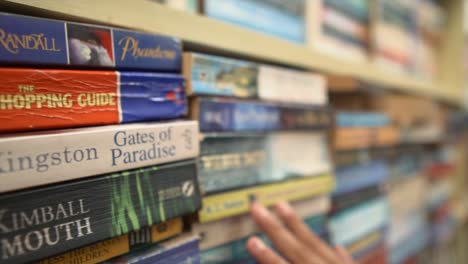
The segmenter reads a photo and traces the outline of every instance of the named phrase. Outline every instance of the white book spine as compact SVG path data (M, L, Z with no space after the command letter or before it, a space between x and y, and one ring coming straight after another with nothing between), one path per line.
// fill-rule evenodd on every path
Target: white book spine
M326 86L326 78L322 75L309 72L305 72L283 68L264 65L259 66L258 85L259 98L272 101L290 103L296 103L318 105L326 105L328 100Z
M43 132L26 134L22 136L5 136L0 139L0 192L4 192L102 174L177 161L183 159L194 158L199 155L198 132L198 123L194 121L179 121L175 122L136 124L95 127Z

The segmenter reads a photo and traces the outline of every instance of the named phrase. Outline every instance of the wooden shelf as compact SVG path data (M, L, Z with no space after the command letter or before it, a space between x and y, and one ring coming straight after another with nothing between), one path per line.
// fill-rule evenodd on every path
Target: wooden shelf
M461 98L449 84L438 82L430 82L413 78L408 75L390 72L370 63L355 63L325 56L305 46L292 43L287 41L199 15L194 15L176 10L145 0L60 0L1 0L0 3L6 6L46 11L56 17L64 19L77 19L152 32L178 37L187 42L208 48L212 48L230 53L286 65L319 71L331 74L349 76L387 88L413 93L422 94L454 104L461 105Z

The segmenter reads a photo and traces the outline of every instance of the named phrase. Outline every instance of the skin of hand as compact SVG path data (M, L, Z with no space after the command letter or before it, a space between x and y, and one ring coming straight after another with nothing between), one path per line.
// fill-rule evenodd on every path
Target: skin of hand
M279 219L258 202L254 202L251 207L251 214L254 220L259 227L270 239L281 254L281 256L273 250L257 237L250 238L247 244L247 248L251 255L261 264L356 264L346 250L342 247L332 248L320 239L317 235L313 233L305 223L296 213L292 207L286 202L282 202L276 205L276 212L279 217Z

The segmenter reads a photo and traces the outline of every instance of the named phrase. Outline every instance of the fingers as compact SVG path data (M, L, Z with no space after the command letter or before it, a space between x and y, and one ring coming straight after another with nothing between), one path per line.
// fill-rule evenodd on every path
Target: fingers
M318 264L323 263L316 254L311 254L311 250L293 235L287 228L282 225L280 221L269 212L265 207L255 201L251 207L252 216L257 225L266 233L276 247L287 259L293 263L316 263Z
M345 248L341 246L337 246L336 248L336 252L337 252L339 257L342 259L343 263L349 264L353 264L355 263L352 257L349 253Z
M287 261L285 260L271 249L263 243L263 241L256 237L251 237L253 238L250 238L247 244L247 248L251 255L261 264L287 264Z
M291 206L286 202L281 202L276 206L276 210L281 219L296 238L306 245L306 247L313 251L326 261L326 263L340 263L339 259L336 254L336 252L325 243L315 234L311 230L299 216L295 212Z

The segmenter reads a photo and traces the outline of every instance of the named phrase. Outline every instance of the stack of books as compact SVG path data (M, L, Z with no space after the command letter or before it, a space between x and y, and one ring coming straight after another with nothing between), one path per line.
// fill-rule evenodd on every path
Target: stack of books
M439 71L439 62L438 58L441 45L441 41L443 38L442 33L445 25L446 15L444 9L439 1L431 0L422 0L417 2L417 24L418 34L416 34L416 72L422 77L428 79L435 78Z
M414 52L415 46L416 22L416 1L392 0L378 0L376 4L375 12L373 15L375 20L372 24L372 31L374 50L374 59L377 65L400 72L408 72L413 70L415 63Z
M430 236L430 230L428 222L426 218L426 193L428 187L424 169L424 149L417 145L399 146L391 159L391 166L392 170L389 180L389 196L391 215L388 233L389 263L403 263L407 260L416 256L428 245Z
M432 154L432 156L428 165L426 175L430 181L430 185L427 197L427 202L428 214L432 230L431 243L436 246L449 241L454 234L456 225L455 218L453 214L453 209L452 200L455 189L454 182L452 178L455 177L455 166L456 154L454 146L447 144L436 149Z
M198 185L196 157L199 153L197 121L182 120L188 112L184 78L180 75L182 64L182 49L180 39L120 29L10 14L0 12L0 25L5 42L0 49L0 74L2 81L0 99L0 149L2 182L0 192L2 263L22 263L40 261L47 263L71 263L122 262L112 258L128 253L123 262L131 262L137 259L157 263L199 261L198 238L187 235L154 247L154 242L172 237L182 232L182 221L180 216L196 212L201 206L201 196Z
M389 153L387 149L397 143L396 139L389 141L379 139L384 137L378 134L385 128L390 128L391 122L390 118L385 114L376 112L338 111L336 115L335 139L334 143L337 186L333 195L329 226L330 239L332 243L345 246L355 259L362 263L385 263L388 252L385 244L386 236L386 230L389 224L389 203L383 186L387 181L390 174L390 168L388 158ZM365 133L360 131L376 131Z
M255 200L268 206L282 200L304 200L328 193L334 188L334 178L331 173L332 166L328 153L327 129L331 124L331 116L327 104L326 84L324 76L318 74L229 58L197 53L185 53L183 71L187 79L187 90L191 96L191 117L199 122L201 135L201 151L199 169L199 177L203 196L203 207L197 216L202 230L217 230L215 226L225 226L225 221L234 222L231 218L248 213L251 202ZM245 233L234 227L224 230L225 236L216 231L211 231L206 237L225 238L214 242L201 240L203 261L222 261L227 262L245 258L245 239L252 232L250 227ZM243 249L243 253L234 253L239 247ZM321 215L327 211L322 205ZM311 201L310 208L318 207ZM309 213L303 216L312 217ZM246 215L242 219L249 219Z
M370 45L369 30L369 0L347 0L343 1L333 0L315 0L310 2L309 13L309 44L325 54L351 60L363 61L367 59Z

